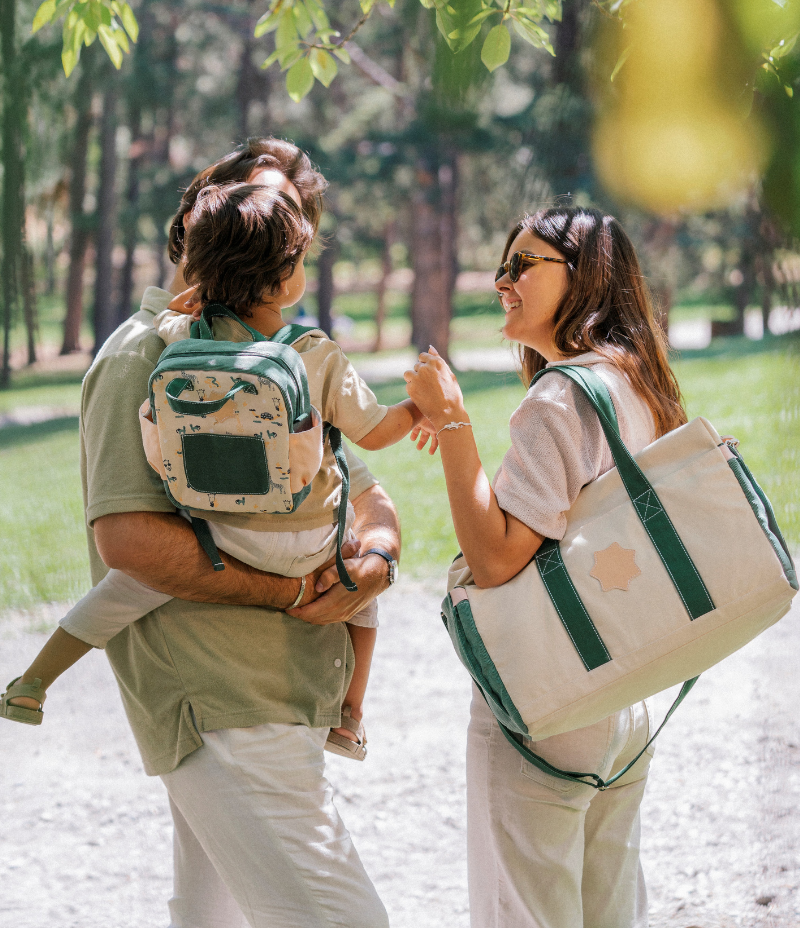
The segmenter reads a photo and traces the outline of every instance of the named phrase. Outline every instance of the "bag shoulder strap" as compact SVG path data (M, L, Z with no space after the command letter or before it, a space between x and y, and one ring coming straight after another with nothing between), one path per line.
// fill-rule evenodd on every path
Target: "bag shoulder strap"
M284 326L269 339L272 341L290 346L307 334L313 333L328 337L324 331L317 327L304 326L298 323L292 323Z
M580 388L591 404L598 416L616 467L628 495L646 531L658 553L690 617L694 619L713 610L715 606L704 583L657 494L621 439L617 418L608 388L598 374L583 365L554 365L539 372L532 380L531 386L547 373L557 373L570 379Z
M619 771L607 780L603 780L598 774L562 770L552 765L536 754L524 744L522 736L512 731L498 720L502 732L511 745L527 760L542 771L558 778L591 786L601 791L607 789L628 772L643 755L647 749L653 742L700 677L695 677L685 682L661 724L642 749L634 758Z

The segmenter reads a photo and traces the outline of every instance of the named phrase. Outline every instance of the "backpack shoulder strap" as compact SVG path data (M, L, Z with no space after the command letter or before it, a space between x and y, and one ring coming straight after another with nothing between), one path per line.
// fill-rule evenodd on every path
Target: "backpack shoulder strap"
M328 338L327 334L321 329L317 327L304 326L298 323L292 323L284 326L270 338L271 341L291 346L295 342L307 334L313 333Z

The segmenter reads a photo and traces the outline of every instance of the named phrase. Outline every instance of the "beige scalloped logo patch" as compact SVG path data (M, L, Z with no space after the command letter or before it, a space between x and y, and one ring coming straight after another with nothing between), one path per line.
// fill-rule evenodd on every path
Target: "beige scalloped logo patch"
M614 542L607 548L595 553L595 564L590 575L599 581L603 592L607 592L613 589L627 591L631 581L642 573L635 561L635 550L622 548L618 543Z

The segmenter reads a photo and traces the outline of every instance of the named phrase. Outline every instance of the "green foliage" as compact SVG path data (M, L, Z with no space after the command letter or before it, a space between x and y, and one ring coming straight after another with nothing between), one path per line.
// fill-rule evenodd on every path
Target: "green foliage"
M32 33L36 32L45 25L65 17L62 34L63 49L62 62L65 73L68 77L79 60L82 47L91 45L98 38L115 67L120 69L124 54L130 51L129 37L134 43L138 36L138 24L129 3L119 0L46 0L38 8L32 24Z
M507 62L510 53L511 43L511 36L504 24L498 24L491 29L484 42L481 54L481 59L488 70L493 71Z
M338 73L337 59L348 65L350 56L345 46L371 15L377 0L359 0L362 16L345 37L332 27L323 0L269 0L269 8L257 22L254 32L256 38L274 33L275 48L262 65L265 69L276 62L286 74L287 93L297 102L308 94L317 80L327 88ZM533 46L553 51L548 34L542 26L543 20L558 21L561 17L561 0L418 0L424 8L435 10L437 27L455 56L477 39L488 20L499 17L501 22L491 27L484 41L481 59L490 72L508 61L511 39L506 19L522 39ZM98 38L116 68L121 68L124 53L130 50L129 39L135 43L138 35L138 24L129 4L120 0L45 0L38 9L32 25L32 32L64 17L62 62L67 77L78 63L82 46L89 46ZM385 0L391 8L395 0Z

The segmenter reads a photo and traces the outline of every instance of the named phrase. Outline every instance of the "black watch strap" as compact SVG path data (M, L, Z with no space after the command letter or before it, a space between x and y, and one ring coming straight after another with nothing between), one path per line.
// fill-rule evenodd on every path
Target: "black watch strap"
M388 576L389 584L392 585L398 580L398 563L389 553L382 549L378 548L371 548L361 554L362 557L371 554L377 554L386 560L388 565Z

